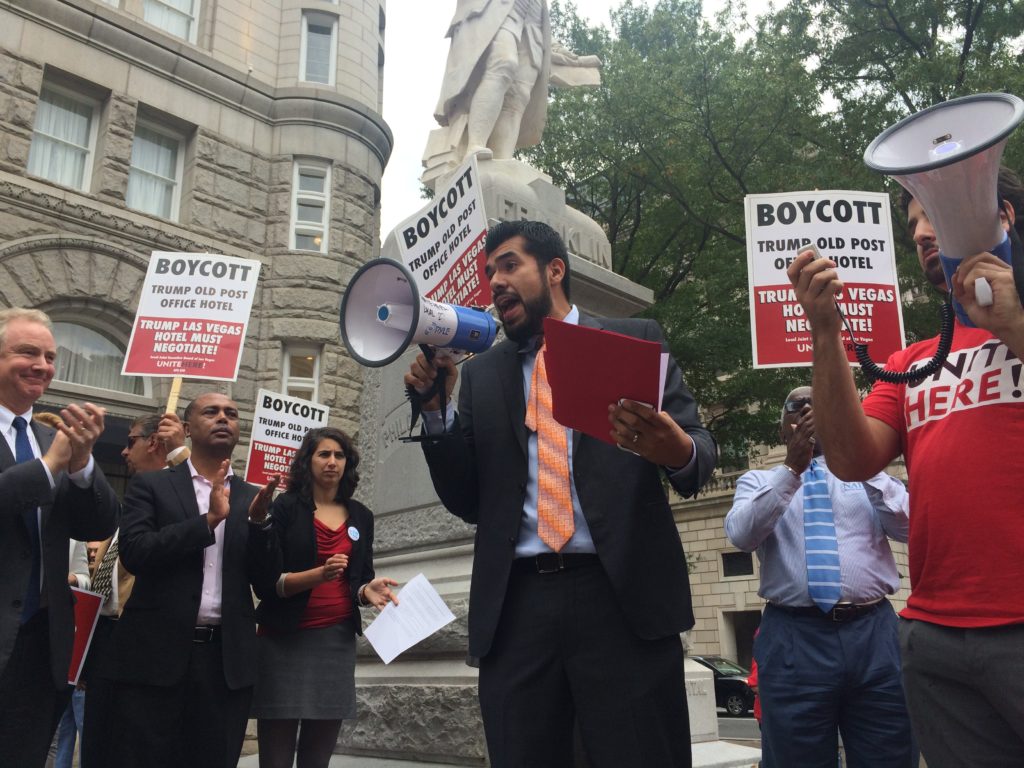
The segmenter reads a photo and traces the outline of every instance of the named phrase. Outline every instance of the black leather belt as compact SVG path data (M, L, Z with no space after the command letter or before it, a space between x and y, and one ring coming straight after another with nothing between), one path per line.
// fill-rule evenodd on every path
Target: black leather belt
M192 641L195 643L206 643L213 642L220 639L221 629L220 625L202 625L194 627L194 633Z
M596 554L586 553L542 553L535 556L515 559L514 564L518 567L542 574L550 574L571 569L599 565L600 561Z
M884 598L872 603L862 604L837 604L827 613L814 606L791 607L772 603L768 603L773 607L794 616L807 616L835 622L847 622L869 614L887 602Z

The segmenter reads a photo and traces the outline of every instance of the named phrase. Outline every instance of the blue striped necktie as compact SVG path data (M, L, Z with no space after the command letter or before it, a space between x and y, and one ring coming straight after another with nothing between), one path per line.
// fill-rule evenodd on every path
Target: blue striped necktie
M39 610L40 600L41 550L37 507L23 510L24 521L29 534L32 551L32 561L28 583L22 609L21 623L25 623ZM15 459L18 464L33 460L35 456L27 433L28 425L23 417L17 416L12 420L15 431Z
M829 494L826 474L815 458L802 475L803 489L804 528L808 587L809 596L823 612L827 612L839 601L841 593L839 557L833 511Z

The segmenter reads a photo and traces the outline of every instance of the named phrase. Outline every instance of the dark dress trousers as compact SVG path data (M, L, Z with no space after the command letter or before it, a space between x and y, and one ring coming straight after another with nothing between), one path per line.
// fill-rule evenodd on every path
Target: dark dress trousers
M66 683L74 635L74 598L67 581L69 540L105 539L115 528L120 504L97 465L89 488L79 488L63 473L54 478L56 485L52 490L41 458L17 465L6 441L0 438L0 670L5 701L0 707L0 765L25 764L21 756L39 740L44 754L62 709L70 690ZM41 602L46 609L22 629L21 621L22 605L32 567L31 540L23 514L41 508L41 551L43 579ZM56 431L34 421L30 424L42 454L49 449ZM24 635L16 653L19 631ZM23 711L10 711L16 703Z
M469 653L481 659L480 698L492 766L533 767L571 765L569 732L576 717L593 766L688 766L691 760L679 633L694 626L686 560L662 482L662 468L618 447L576 432L572 434L573 478L580 505L594 542L600 566L539 575L534 564L514 560L529 473L522 358L514 341L504 341L463 365L454 433L423 446L435 490L448 510L476 527L469 615ZM685 478L669 477L681 495L692 497L709 478L717 460L717 444L699 420L696 403L684 383L677 363L670 361L661 408L694 440L695 465ZM665 344L659 327L653 320L597 319L582 316L579 323Z
M234 476L230 477L230 512L216 535L223 535L221 624L214 633L196 632L204 574L204 550L216 541L196 500L188 462L172 468L136 475L128 485L120 534L121 561L136 576L133 591L111 638L113 662L108 672L115 682L116 714L123 726L116 750L119 765L127 767L142 759L146 765L234 766L241 748L255 674L256 636L247 544L249 532L248 508L259 489Z

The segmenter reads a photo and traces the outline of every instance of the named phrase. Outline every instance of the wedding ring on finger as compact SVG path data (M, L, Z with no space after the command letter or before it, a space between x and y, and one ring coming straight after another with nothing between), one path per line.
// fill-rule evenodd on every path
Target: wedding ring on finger
M638 441L640 437L640 433L636 431L635 431L633 435L632 442L635 445Z

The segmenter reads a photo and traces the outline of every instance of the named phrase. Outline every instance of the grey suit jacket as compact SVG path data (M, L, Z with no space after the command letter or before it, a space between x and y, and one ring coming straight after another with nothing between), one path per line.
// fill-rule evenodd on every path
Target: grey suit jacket
M51 489L41 458L17 465L6 440L0 439L0 671L5 667L18 633L23 600L31 570L32 561L30 535L23 516L24 511L41 508L41 538L43 578L43 602L48 605L51 669L55 686L66 687L74 632L73 595L67 583L69 540L87 541L107 538L116 526L119 502L97 465L90 487L80 489L63 473L54 479L57 486ZM49 450L55 430L33 421L31 427L42 452Z
M424 443L424 451L435 489L448 510L477 527L469 613L470 656L484 657L490 649L503 602L518 537L528 473L522 364L516 343L507 340L468 361L462 370L456 430L436 443ZM637 456L589 436L573 432L573 475L578 497L602 565L610 578L616 598L636 635L648 639L666 637L689 629L694 624L684 552L663 487L660 468ZM696 403L684 383L677 363L670 361L662 406L695 442L695 470L676 487L684 496L693 496L712 474L717 458L717 445L699 420ZM599 319L582 316L580 323L664 343L660 328L653 320Z

